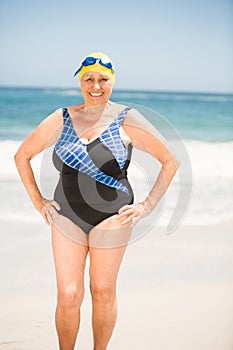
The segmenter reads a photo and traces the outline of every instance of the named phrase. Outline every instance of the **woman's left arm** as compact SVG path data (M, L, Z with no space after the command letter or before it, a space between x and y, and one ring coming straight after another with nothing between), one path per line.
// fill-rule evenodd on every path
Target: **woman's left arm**
M134 219L134 224L140 219L150 214L156 206L168 188L177 170L179 165L177 160L168 146L166 141L153 125L146 120L139 112L133 109L128 114L123 125L124 130L131 139L134 146L144 151L149 153L161 163L161 169L155 183L150 192L143 202L133 205L126 205L120 209L118 217L123 225L130 222Z

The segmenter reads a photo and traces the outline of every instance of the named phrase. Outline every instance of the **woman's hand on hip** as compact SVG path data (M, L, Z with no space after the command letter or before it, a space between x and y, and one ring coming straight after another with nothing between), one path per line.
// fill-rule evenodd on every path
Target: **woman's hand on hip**
M38 210L41 214L46 224L49 225L54 223L54 218L58 215L57 210L59 211L61 209L59 205L56 201L52 200L48 200L44 198L42 198L42 200L41 204L39 208L37 208Z
M146 201L137 204L127 205L123 206L118 212L117 218L120 222L122 224L127 224L131 223L131 227L135 225L139 220L145 217L150 214L151 210L151 208Z

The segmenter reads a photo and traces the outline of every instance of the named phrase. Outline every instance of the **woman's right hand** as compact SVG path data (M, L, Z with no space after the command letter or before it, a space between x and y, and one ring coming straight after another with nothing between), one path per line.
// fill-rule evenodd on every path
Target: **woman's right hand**
M59 204L55 201L54 200L50 200L43 198L42 199L40 205L37 205L36 208L40 213L42 216L44 220L47 225L50 225L54 223L54 218L58 215L57 210L59 211L61 209Z

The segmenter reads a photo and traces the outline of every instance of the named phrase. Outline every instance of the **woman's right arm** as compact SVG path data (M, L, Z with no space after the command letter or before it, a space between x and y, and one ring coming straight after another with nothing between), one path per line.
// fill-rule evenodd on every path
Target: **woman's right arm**
M47 224L50 224L48 218L48 202L59 210L59 207L57 203L53 201L49 201L43 198L37 185L32 168L30 162L32 158L48 147L54 144L58 140L61 130L63 123L62 109L58 109L41 122L41 123L25 140L20 146L17 152L14 157L17 168L21 179L32 202L36 209L40 212L44 219Z

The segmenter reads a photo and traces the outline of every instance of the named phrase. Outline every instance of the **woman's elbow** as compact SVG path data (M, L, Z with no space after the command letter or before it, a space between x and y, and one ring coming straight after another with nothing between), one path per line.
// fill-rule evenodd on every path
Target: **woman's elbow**
M16 165L17 166L21 157L20 154L20 147L15 154L14 157L14 161Z
M181 162L176 158L173 158L174 167L175 171L176 172L180 166Z
M173 177L176 173L180 165L180 162L174 157L168 157L170 158L166 160L163 164L163 168L167 170L172 176Z
M22 162L26 161L24 160L29 161L28 157L25 151L23 146L21 145L18 149L14 156L14 160L17 168Z

